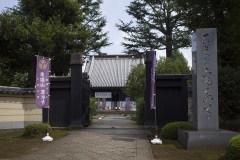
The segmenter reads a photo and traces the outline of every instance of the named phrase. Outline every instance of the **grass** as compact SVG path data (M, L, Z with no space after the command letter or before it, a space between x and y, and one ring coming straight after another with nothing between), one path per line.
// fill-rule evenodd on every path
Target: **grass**
M210 149L192 150L188 150L184 149L182 145L176 140L172 140L162 139L162 138L160 139L164 142L163 143L162 145L151 144L152 152L155 160L224 160L224 156L226 152L226 149L221 149L223 150L218 149L214 150L215 149L209 150ZM156 134L156 130L152 128L151 132L152 136L148 138L150 139L149 140L153 139L153 138L155 134L160 135L161 130L159 129ZM130 115L132 120L136 121L136 115L134 114L127 114L124 116Z
M160 139L163 140L163 144L161 145L155 145L151 144L151 146L153 154L155 160L223 160L224 155L226 151L225 149L219 150L203 150L205 149L197 150L185 150L177 140L170 140Z
M0 159L6 159L19 157L22 155L24 155L37 150L45 146L49 143L52 143L50 142L43 142L42 139L45 136L40 135L32 137L27 136L23 136L23 130L19 130L15 131L0 131ZM53 130L51 134L51 137L55 138L53 139L55 140L59 139L68 134L69 133L65 130Z
M151 144L152 152L155 160L224 160L224 156L226 152L226 149L202 149L196 150L198 149L188 150L184 149L182 145L176 140L169 140L161 138L163 144L161 145ZM152 136L148 138L150 139L149 140L153 139L153 138L155 134L160 135L161 129L158 129L157 134L155 129L152 129L151 132Z

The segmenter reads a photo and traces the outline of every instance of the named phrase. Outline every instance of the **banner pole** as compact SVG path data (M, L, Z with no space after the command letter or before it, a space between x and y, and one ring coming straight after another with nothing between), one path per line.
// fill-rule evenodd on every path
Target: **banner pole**
M50 63L49 64L49 75L48 88L48 106L49 104L48 109L48 125L50 125L50 83L51 69L51 59L49 58Z
M48 108L48 125L50 125L50 112L49 114L50 110L50 105Z
M50 89L49 84L50 86L49 79L51 64L51 60L52 59L41 56L35 56L37 57L36 72L36 106L43 109L44 108L48 108L47 111L47 122L49 126L50 124L50 102ZM51 141L54 139L48 135L50 134L48 132L46 137L42 138L43 141Z
M154 82L154 102L155 116L155 135L157 135L158 126L157 125L157 118L156 105L156 87Z
M153 77L152 81L153 89L152 87L153 91L153 103L152 105L155 111L154 110L155 114L155 138L152 140L151 141L152 144L162 144L162 139L161 141L159 137L158 139L157 130L158 130L157 121L156 105L156 82L155 84L156 78L156 52L154 52L152 56L152 76L153 74L152 78Z

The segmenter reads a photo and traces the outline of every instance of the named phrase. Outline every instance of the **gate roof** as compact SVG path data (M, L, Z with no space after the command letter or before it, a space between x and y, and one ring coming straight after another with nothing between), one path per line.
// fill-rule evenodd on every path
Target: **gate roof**
M108 55L104 56L91 56L85 60L86 66L84 71L88 74L91 86L92 87L124 87L126 83L127 77L130 72L132 67L137 65L141 63L141 59L139 58L134 58L133 56L127 55Z

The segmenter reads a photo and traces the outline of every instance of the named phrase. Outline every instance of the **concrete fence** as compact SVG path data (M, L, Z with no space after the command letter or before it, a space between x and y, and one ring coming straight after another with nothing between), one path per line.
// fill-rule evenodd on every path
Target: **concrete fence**
M42 123L42 109L36 109L35 104L35 97L34 90L32 89L27 89L27 90L19 88L9 87L0 87L0 129L17 129L24 128L27 124L36 123Z
M1 87L0 85L0 129L9 129L24 128L27 124L38 123L42 123L42 109L37 109L35 106L35 97L34 90L32 89L28 89L28 91L23 91L25 90L21 88L9 87ZM189 88L188 101L188 121L192 123L192 95L190 90Z
M11 87L4 87L0 86L0 129L19 129L24 128L27 124L38 123L42 123L42 109L37 109L35 106L35 96L34 89L27 89ZM240 131L240 117L234 121L226 122L221 128L237 131ZM192 116L192 97L191 88L188 88L188 121L191 122L193 121ZM221 118L220 120L220 125L221 123Z

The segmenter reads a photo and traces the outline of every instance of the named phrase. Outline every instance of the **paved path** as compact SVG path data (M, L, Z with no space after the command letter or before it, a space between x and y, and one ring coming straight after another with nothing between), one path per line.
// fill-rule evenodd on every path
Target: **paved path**
M56 141L50 142L51 143L41 150L32 153L17 159L28 160L35 160L33 159L42 160L80 160L153 160L152 149L151 151L150 143L146 136L151 133L140 126L134 124L134 122L122 115L111 114L113 115L108 115L97 121L90 127L83 129L79 130L71 131L69 135L61 139Z

